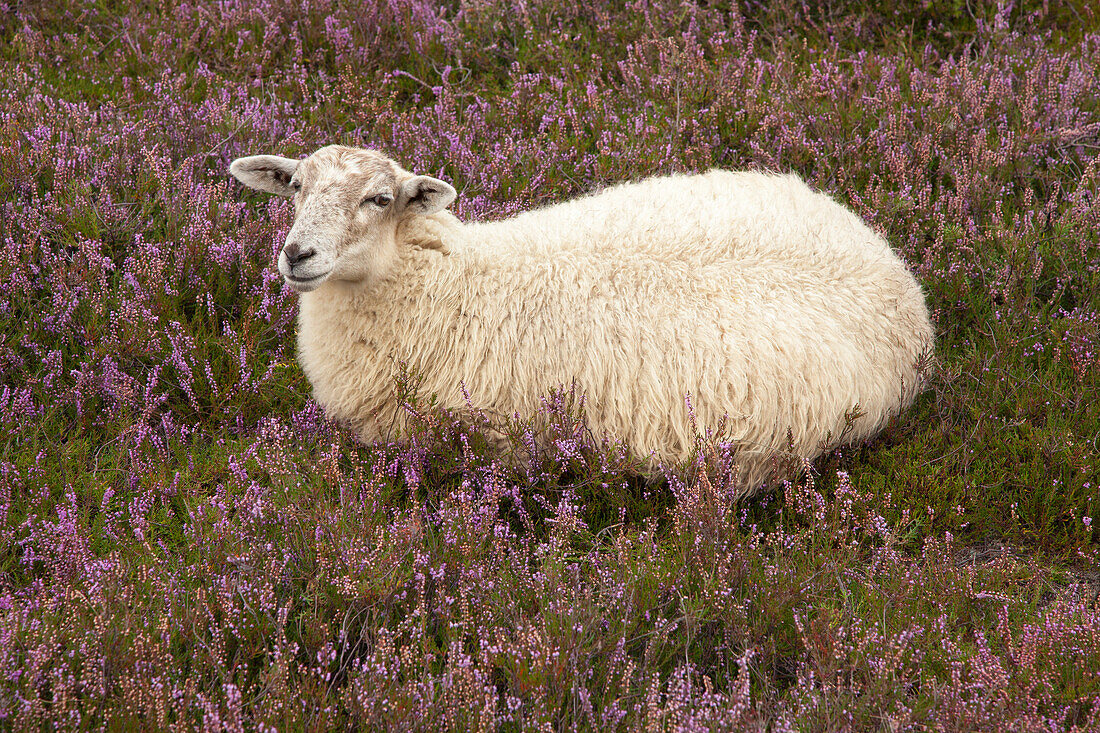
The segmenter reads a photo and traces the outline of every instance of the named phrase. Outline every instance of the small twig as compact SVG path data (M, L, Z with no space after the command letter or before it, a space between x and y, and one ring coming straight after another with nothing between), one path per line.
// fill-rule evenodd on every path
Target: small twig
M212 148L203 154L204 157L212 155L217 150L235 136L249 120L245 119L227 136L218 143Z
M406 77L420 84L434 93L435 89L436 88L419 78L403 70L398 69L393 72L395 76L401 76Z

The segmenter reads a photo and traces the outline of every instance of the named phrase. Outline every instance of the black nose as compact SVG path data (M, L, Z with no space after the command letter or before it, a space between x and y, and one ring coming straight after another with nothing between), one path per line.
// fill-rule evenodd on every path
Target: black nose
M292 267L298 263L303 261L313 256L314 252L313 248L302 250L297 243L293 243L284 247L284 251L288 264Z

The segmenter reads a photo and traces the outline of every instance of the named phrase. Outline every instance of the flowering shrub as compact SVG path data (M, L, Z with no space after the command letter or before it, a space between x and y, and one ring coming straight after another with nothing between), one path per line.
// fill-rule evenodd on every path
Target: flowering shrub
M1100 609L1097 605L1100 267L1100 18L1089 3L861 3L597 3L568 8L546 0L177 2L141 6L68 0L0 6L0 566L0 727L240 729L999 730L1100 730ZM793 170L850 205L889 237L926 286L940 339L930 392L872 444L838 452L758 503L733 505L729 491L735 457L702 425L700 459L649 482L633 473L640 458L585 427L583 396L549 384L540 420L492 426L409 403L416 425L401 443L365 447L320 414L293 356L295 300L271 265L292 220L289 203L243 191L225 175L229 160L248 153L301 154L332 141L382 148L412 169L454 182L461 218L494 218L632 177L715 166ZM512 453L490 451L489 429L507 432Z

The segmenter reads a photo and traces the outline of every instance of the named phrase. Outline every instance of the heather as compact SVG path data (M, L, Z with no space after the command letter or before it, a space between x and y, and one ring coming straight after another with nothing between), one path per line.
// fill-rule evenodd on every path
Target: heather
M640 2L573 5L542 1L238 2L67 2L0 4L0 728L91 729L1100 730L1099 479L1100 426L1100 17L1089 3ZM766 498L736 505L717 426L700 426L700 458L648 482L631 472L639 458L585 427L583 395L549 384L540 425L462 420L409 397L416 423L403 443L367 446L323 417L294 358L295 295L283 286L272 261L290 225L290 204L242 189L225 174L233 157L265 151L298 156L333 141L381 148L411 169L453 182L460 218L495 218L633 177L716 166L794 171L853 208L886 235L926 287L939 339L926 393L877 440L832 454ZM503 427L512 435L513 457L490 451L486 432ZM403 374L393 388L409 396L417 375Z

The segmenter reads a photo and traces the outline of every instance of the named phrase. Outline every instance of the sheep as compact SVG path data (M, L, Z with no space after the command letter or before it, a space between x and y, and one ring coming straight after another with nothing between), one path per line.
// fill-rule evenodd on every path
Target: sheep
M350 426L367 442L393 438L407 427L408 414L395 394L393 377L400 364L419 375L421 395L434 395L442 408L532 418L549 389L574 384L587 398L585 417L593 433L619 439L653 471L660 465L683 465L699 451L699 429L724 423L737 463L740 496L749 497L778 479L776 455L804 464L842 443L865 442L914 401L924 384L922 365L933 348L933 331L921 286L886 242L851 211L793 175L719 170L647 178L498 221L462 223L447 210L457 193L446 181L409 172L378 151L330 145L301 160L263 154L233 160L229 172L248 187L293 198L296 216L276 263L286 283L299 294L298 359L327 415Z

